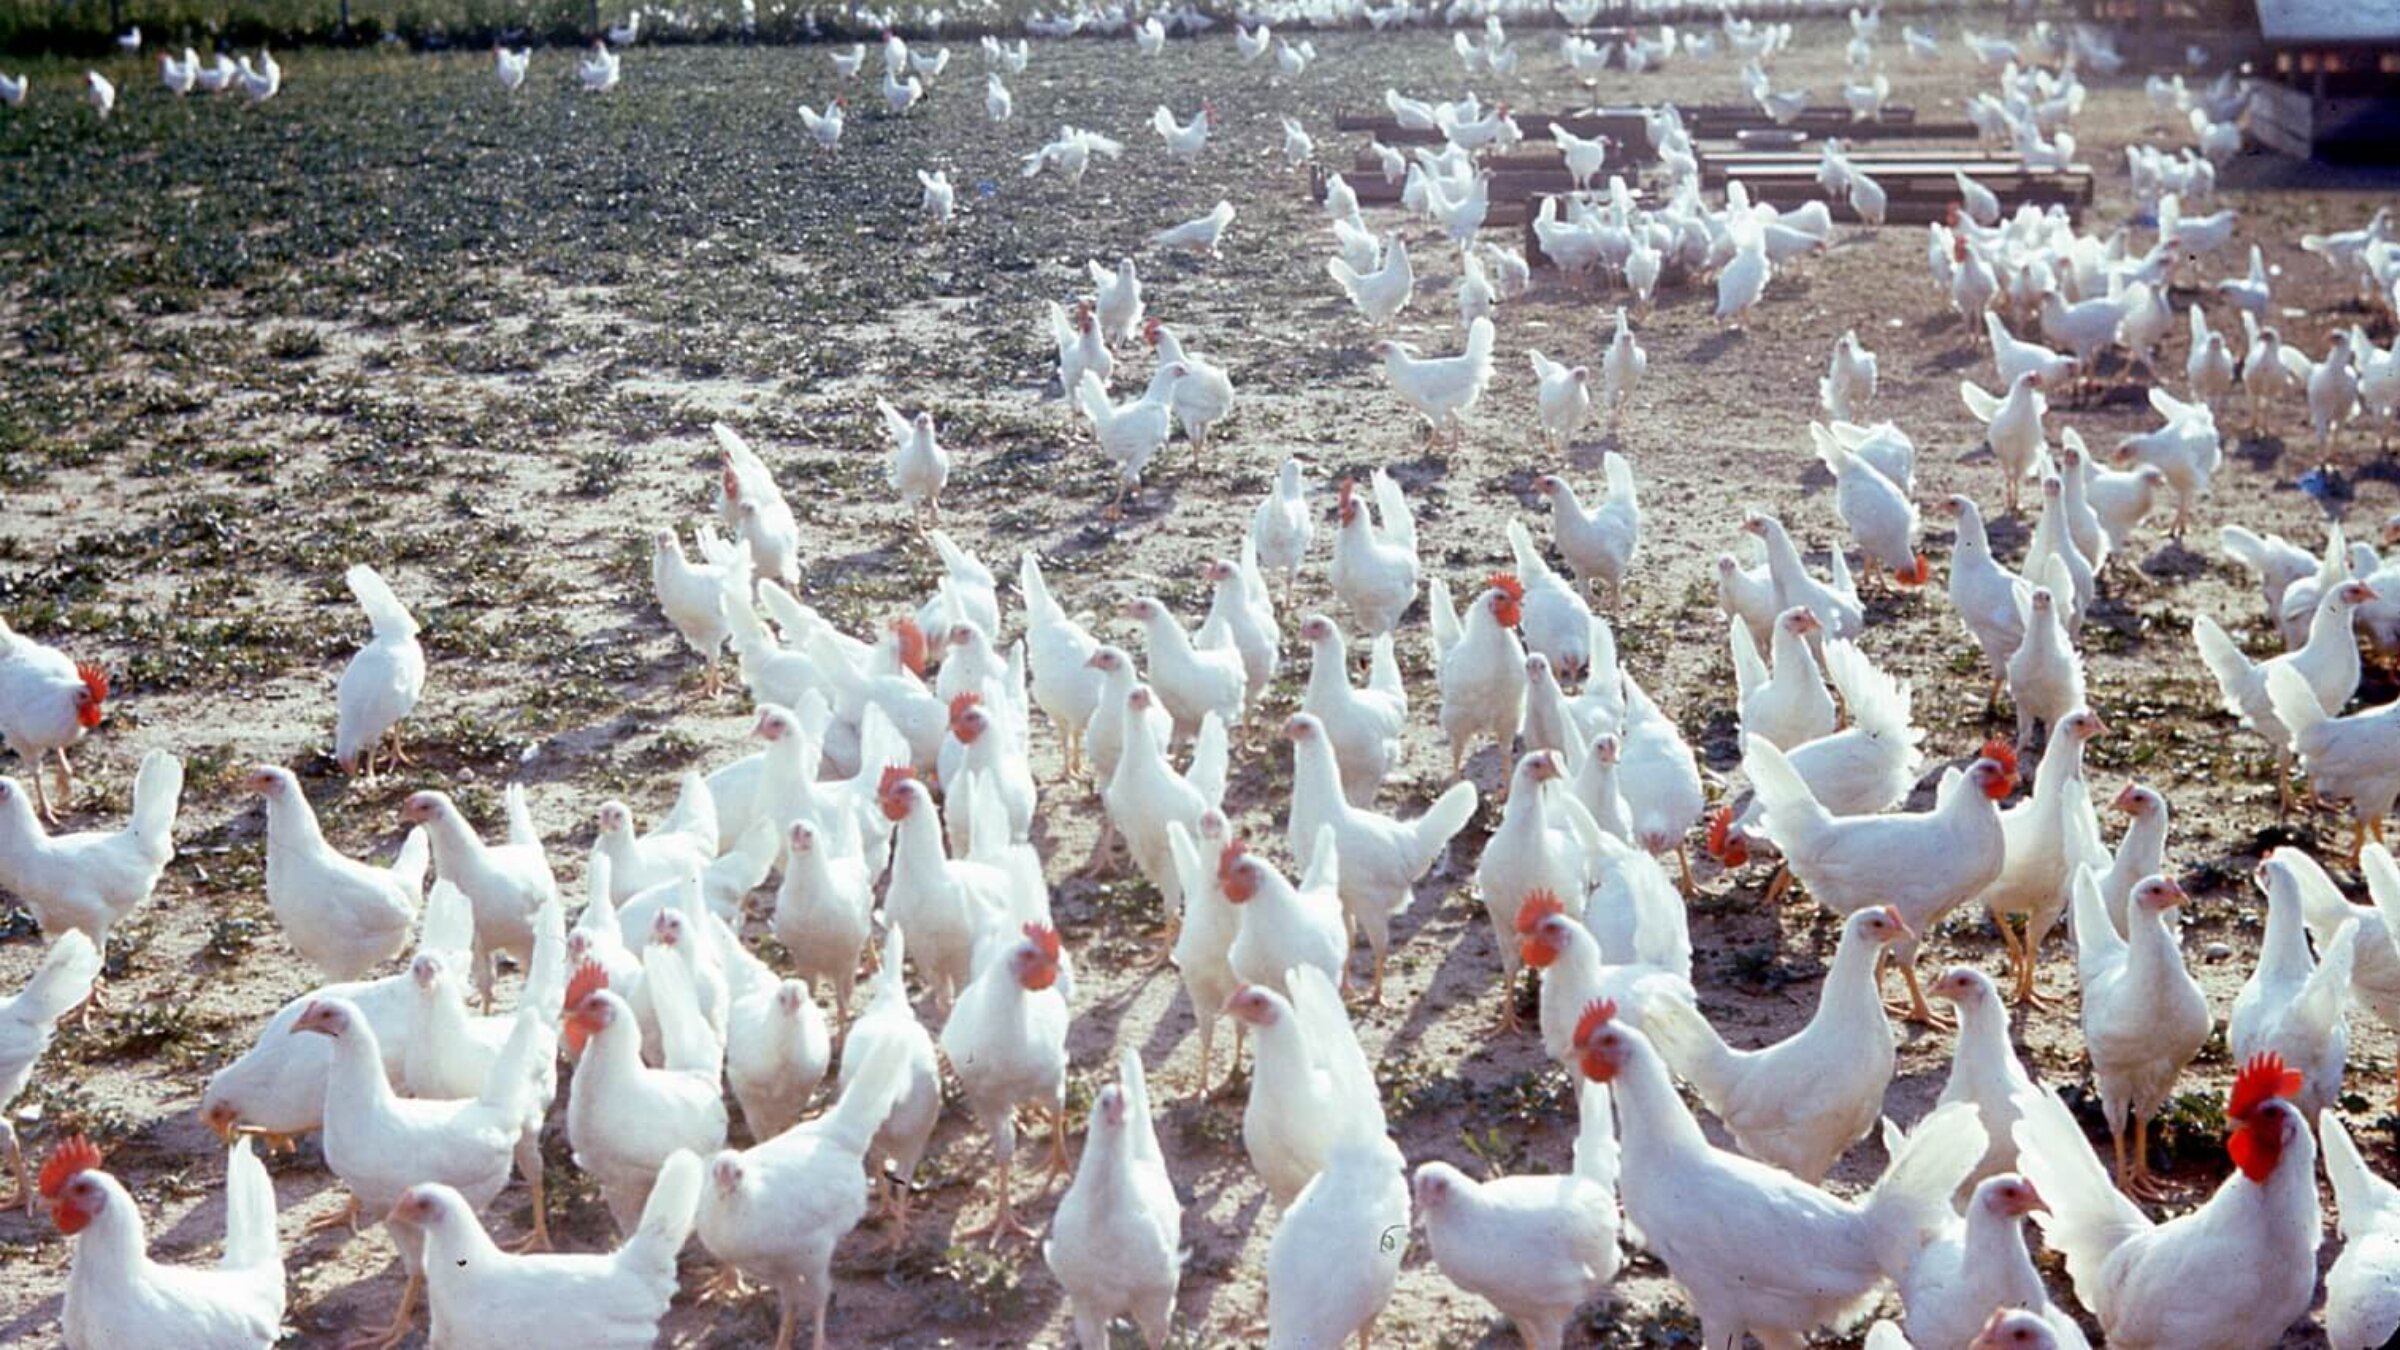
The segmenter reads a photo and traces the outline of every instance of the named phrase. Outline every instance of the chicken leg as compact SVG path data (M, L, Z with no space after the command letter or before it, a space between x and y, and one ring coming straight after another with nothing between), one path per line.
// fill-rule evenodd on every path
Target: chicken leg
M2120 1187L2127 1195L2138 1200L2160 1201L2169 1195L2168 1188L2149 1172L2146 1154L2146 1143L2149 1118L2147 1113L2136 1112L2133 1116L2130 1155L2123 1129L2112 1130L2116 1148L2117 1173Z
M65 747L60 747L54 750L58 763L59 793L58 801L61 808L71 811L74 786L74 779L70 762ZM38 764L34 775L38 778Z
M545 1170L536 1140L521 1140L517 1150L518 1169L527 1177L531 1193L532 1230L512 1248L517 1254L552 1250L552 1240L547 1226Z
M981 1237L986 1238L991 1246L997 1247L1003 1239L1010 1236L1033 1238L1034 1231L1021 1222L1014 1213L1011 1195L1013 1180L1013 1157L1002 1157L996 1182L996 1209L991 1220L973 1228L960 1231L956 1236L963 1241Z
M352 1192L343 1208L310 1220L304 1227L303 1233L311 1235L347 1225L355 1235L361 1210L360 1204L356 1194Z
M1908 1001L1887 1000L1883 1003L1888 1013L1900 1016L1904 1021L1940 1030L1955 1030L1955 1022L1933 1009L1923 995L1913 959L1902 961L1896 960L1908 992Z
M1776 905L1791 886L1792 876L1788 863L1779 862L1775 871L1771 877L1762 899L1762 906L1770 909Z
M345 1350L388 1350L406 1338L413 1330L415 1302L423 1283L422 1272L412 1272L405 1283L393 1321L383 1329L356 1337L345 1343Z
M0 1212L22 1205L29 1217L39 1214L38 1194L32 1182L28 1165L16 1131L11 1123L0 1118L0 1142L4 1142L8 1169L14 1176L17 1189L0 1208Z
M1051 1133L1051 1145L1044 1175L1045 1188L1051 1178L1072 1172L1067 1145L1068 1125L1066 1106L1063 1095L1050 1109Z

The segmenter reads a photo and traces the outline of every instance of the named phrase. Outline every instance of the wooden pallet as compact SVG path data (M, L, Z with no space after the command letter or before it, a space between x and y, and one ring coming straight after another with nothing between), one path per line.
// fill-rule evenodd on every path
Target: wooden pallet
M1922 200L1950 203L1959 199L1954 175L1960 173L1992 191L2009 211L2023 201L2045 206L2054 202L2078 208L2091 204L2095 178L2088 165L2076 165L2062 171L2030 169L2020 160L1947 159L1943 160L1890 161L1869 157L1853 157L1851 164L1880 183L1894 207L1905 201ZM1827 195L1817 181L1818 164L1813 161L1758 164L1736 160L1719 163L1712 180L1709 167L1703 163L1703 182L1743 181L1753 198L1779 204L1786 200L1816 200Z
M1478 167L1495 172L1565 171L1563 154L1552 141L1528 139L1511 151L1481 155L1476 162ZM1372 151L1362 149L1355 156L1352 167L1344 172L1354 182L1362 175L1382 176L1382 162ZM1615 152L1612 146L1612 153L1605 159L1596 181L1604 182L1606 175L1614 173L1631 175L1638 167Z
M1645 124L1639 115L1539 114L1521 112L1513 114L1526 136L1525 145L1537 141L1549 143L1547 128L1554 121L1573 135L1586 138L1606 135L1612 142L1612 161L1618 153L1649 162L1657 157L1647 141ZM1375 141L1394 147L1445 144L1446 138L1439 130L1404 128L1390 116L1342 115L1336 121L1337 130L1368 133Z
M1494 174L1491 181L1485 228L1511 228L1525 224L1531 197L1571 191L1573 186L1563 166L1550 170L1522 170ZM1391 184L1378 172L1369 177L1345 178L1361 206L1395 206L1402 200L1402 185ZM1320 168L1310 174L1310 198L1323 202L1327 175Z

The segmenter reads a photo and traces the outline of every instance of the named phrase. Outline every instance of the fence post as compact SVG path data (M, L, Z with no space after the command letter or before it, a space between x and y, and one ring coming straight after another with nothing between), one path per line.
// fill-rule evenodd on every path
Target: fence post
M113 37L123 32L123 25L121 11L121 0L109 0L110 18L110 32Z

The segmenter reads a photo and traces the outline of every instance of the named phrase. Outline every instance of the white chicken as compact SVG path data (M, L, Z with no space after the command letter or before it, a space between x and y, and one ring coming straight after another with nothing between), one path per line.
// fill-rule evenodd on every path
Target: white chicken
M1848 916L1811 1020L1788 1038L1758 1050L1733 1050L1697 1009L1679 999L1658 999L1640 1007L1641 1024L1658 1051L1724 1122L1743 1152L1812 1184L1819 1182L1848 1148L1874 1130L1895 1065L1893 1043L1877 987L1877 976L1887 945L1912 936L1895 909L1864 908Z
M699 1193L695 1226L703 1246L729 1269L762 1279L777 1293L780 1314L776 1350L792 1350L802 1309L813 1309L813 1347L823 1350L832 1289L830 1267L835 1247L858 1223L868 1209L869 1187L862 1168L874 1138L905 1083L905 1065L886 1057L869 1062L826 1114L803 1125L760 1135L752 1149L720 1151L709 1161L707 1181Z
M2313 1303L2322 1222L2314 1174L2316 1145L2303 1116L2285 1099L2301 1086L2296 1075L2270 1055L2244 1064L2230 1094L2228 1151L2237 1169L2200 1208L2159 1225L2114 1188L2064 1103L2051 1088L2032 1095L2016 1128L2022 1170L2050 1208L2036 1217L2048 1245L2063 1255L2078 1299L2097 1318L2107 1345L2132 1350L2248 1350L2276 1343Z
M577 971L568 988L565 1039L569 1052L579 1056L569 1087L566 1132L576 1164L593 1177L620 1229L632 1236L649 1217L647 1205L665 1179L663 1170L680 1154L713 1153L723 1146L728 1122L719 1073L711 1066L652 1068L641 1060L641 1030L625 1000L608 988L608 978L597 965L587 963ZM432 1281L439 1327L439 1280ZM428 1243L429 1266L437 1259Z
M932 412L921 409L913 418L905 417L887 401L878 398L877 407L893 447L885 462L886 481L909 510L937 522L940 518L940 493L949 481L951 454L939 444Z
M1491 376L1495 331L1489 317L1478 317L1469 327L1464 350L1458 356L1420 357L1412 346L1388 339L1373 344L1369 351L1382 361L1387 381L1401 400L1427 420L1433 437L1446 430L1454 431L1454 443L1463 444L1464 414L1475 406Z
M1267 1254L1268 1344L1271 1350L1301 1350L1337 1346L1356 1334L1364 1344L1396 1284L1406 1243L1393 1235L1405 1235L1411 1217L1404 1157L1387 1136L1381 1097L1366 1057L1345 1024L1340 1033L1313 1045L1333 1108L1321 1123L1325 1133L1323 1161L1313 1176L1288 1203ZM1295 1000L1318 1008L1318 1019L1343 1018L1337 997L1313 972L1299 971Z
M712 424L712 433L719 447L722 463L719 483L721 521L751 553L755 576L791 587L798 585L800 536L796 519L770 468L732 427L722 422Z
M1451 776L1463 776L1467 754L1484 736L1494 740L1500 752L1502 783L1513 774L1514 744L1523 720L1527 689L1525 649L1516 632L1524 588L1515 577L1504 573L1491 577L1461 616L1451 601L1447 584L1437 577L1431 582L1432 644L1440 695L1439 722L1453 755Z
M103 723L110 686L106 673L98 665L76 662L55 649L16 633L0 618L0 740L18 753L33 788L36 812L53 825L59 820L42 784L45 757L56 755L59 778L59 807L71 806L72 776L65 751Z
M895 1223L892 1241L905 1240L910 1192L915 1172L930 1142L942 1105L941 1077L935 1044L909 1004L904 982L905 933L895 924L887 930L880 965L873 982L869 1005L851 1026L844 1042L838 1086L845 1090L869 1064L888 1057L905 1065L903 1086L873 1140L868 1157L872 1172L895 1183L886 1193Z
M1690 1298L1706 1345L1729 1346L1756 1332L1769 1347L1797 1347L1816 1327L1853 1321L1866 1311L1887 1279L1896 1278L1932 1234L1954 1219L1949 1200L1984 1147L1980 1124L1966 1107L1947 1108L1920 1125L1871 1190L1855 1201L1834 1196L1769 1165L1714 1148L1684 1105L1661 1058L1646 1038L1603 1003L1588 1012L1577 1038L1582 1075L1608 1085L1618 1108L1622 1166L1619 1184L1627 1221ZM1769 1231L1758 1218L1771 1211L1777 1219Z
M431 1100L398 1097L382 1070L382 1052L371 1024L353 1003L331 997L315 1000L292 1027L292 1034L322 1034L333 1041L333 1063L326 1081L323 1142L326 1163L351 1194L345 1208L316 1220L312 1232L388 1211L411 1185L434 1181L457 1189L471 1209L482 1210L508 1184L542 1056L550 1050L550 1030L530 1008L518 1011L506 1051L493 1062L479 1095L465 1099ZM408 1329L423 1275L418 1234L397 1228L392 1234L408 1276L388 1335Z
M109 930L152 895L174 853L172 833L184 780L183 762L164 750L145 753L134 780L132 809L125 829L53 835L46 832L19 782L0 777L0 886L31 910L44 933L53 937L67 930L83 932L104 953Z
M1211 430L1231 413L1236 397L1230 377L1222 366L1187 352L1177 335L1152 316L1143 325L1144 340L1152 347L1160 364L1182 365L1186 373L1176 382L1171 399L1174 415L1196 454L1204 454L1208 448Z
M1564 454L1576 433L1589 418L1592 408L1588 368L1581 365L1570 367L1550 359L1537 349L1529 349L1527 355L1537 382L1537 412L1546 448L1555 454Z
M1366 938L1373 961L1368 1002L1380 1004L1391 920L1414 901L1413 884L1424 876L1472 817L1479 799L1472 783L1454 782L1419 818L1408 822L1350 804L1343 790L1334 752L1323 723L1303 712L1288 720L1284 732L1294 745L1295 768L1288 824L1291 853L1304 869L1310 865L1323 837L1319 830L1331 831L1339 861L1339 894L1350 925ZM1342 984L1348 984L1346 964Z
M1842 915L1885 904L1900 914L1903 946L1893 951L1911 995L1910 1018L1926 1023L1933 1019L1915 977L1915 934L1926 934L1943 915L1982 892L2002 871L2006 847L1997 803L2014 791L2013 755L1994 759L1992 746L1957 782L1945 784L1933 812L1915 815L1838 817L1817 799L1783 753L1762 739L1746 739L1744 765L1763 807L1760 827L1783 855L1794 876L1826 907Z
M1836 482L1836 506L1858 547L1870 576L1880 570L1904 587L1922 586L1930 577L1929 564L1915 546L1919 525L1917 509L1904 490L1822 424L1811 423L1810 432L1819 458Z
M1053 1130L1045 1177L1066 1169L1066 1089L1068 1009L1064 991L1058 987L1062 946L1055 930L1044 924L1027 924L1021 937L1009 941L1002 929L989 932L979 943L978 969L950 1012L939 1041L977 1120L989 1133L999 1166L995 1181L995 1214L986 1224L957 1233L959 1238L987 1235L996 1243L1004 1236L1033 1236L1016 1216L1012 1192L1018 1108L1036 1102L1048 1115Z
M74 1240L59 1323L69 1350L114 1350L124 1347L189 1347L193 1350L265 1350L279 1342L286 1303L283 1255L276 1230L276 1203L271 1181L245 1139L227 1151L224 1253L213 1267L162 1265L146 1252L145 1226L131 1194L106 1170L101 1152L80 1134L63 1141L43 1163L39 1189L57 1229Z
M1337 532L1328 576L1333 590L1371 638L1396 630L1403 614L1416 600L1419 571L1416 524L1412 511L1398 483L1379 467L1369 480L1374 502L1372 513L1355 495L1355 480L1344 478L1340 491Z
M1742 733L1757 736L1787 751L1836 731L1836 708L1809 638L1823 629L1814 612L1797 605L1779 616L1775 625L1770 664L1761 658L1746 624L1737 619L1727 624Z
M623 802L605 802L596 813L594 851L610 860L611 899L621 905L643 892L706 869L716 858L717 826L714 803L703 778L694 772L685 774L674 807L651 830L637 836L632 812Z
M2325 1114L2318 1123L2326 1175L2334 1197L2343 1248L2326 1277L2325 1331L2332 1350L2376 1350L2400 1330L2400 1191L2370 1169L2338 1114Z
M1587 1080L1579 1085L1579 1130L1574 1143L1572 1171L1560 1176L1504 1176L1478 1184L1445 1161L1419 1163L1412 1177L1412 1195L1437 1266L1452 1283L1491 1302L1515 1324L1528 1350L1560 1348L1576 1309L1606 1288L1619 1269L1617 1183L1619 1156L1609 1092Z
M1102 673L1090 663L1100 644L1081 623L1068 615L1050 591L1036 554L1029 549L1020 556L1019 581L1026 608L1025 640L1032 698L1050 720L1061 741L1064 772L1071 777L1080 770L1086 728L1100 702Z
M400 724L416 709L426 682L426 659L418 638L419 626L391 588L373 568L359 563L348 570L344 579L370 620L372 637L345 668L336 689L335 755L345 772L357 772L363 756L366 777L374 778L376 752L385 751L393 765L410 764L401 747Z
M278 766L260 765L248 777L247 786L264 800L266 811L266 894L278 923L295 949L331 981L355 980L400 953L417 924L430 857L430 844L423 829L411 830L388 869L357 862L333 849L325 839L315 812L293 774Z
M1121 614L1142 628L1149 661L1148 680L1172 719L1174 741L1180 745L1197 736L1205 719L1213 714L1229 728L1240 724L1245 707L1248 675L1240 652L1231 646L1211 647L1198 646L1180 621L1157 597L1143 596L1127 602Z
M1110 1324L1120 1316L1131 1319L1152 1347L1168 1343L1181 1270L1181 1205L1167 1170L1156 1134L1140 1054L1130 1046L1121 1051L1119 1081L1101 1089L1091 1109L1083 1155L1042 1245L1043 1260L1068 1293L1075 1336L1082 1350L1108 1350Z
M1172 362L1159 365L1141 397L1121 405L1110 401L1098 375L1089 369L1083 371L1075 391L1076 404L1092 424L1098 445L1118 469L1119 486L1105 513L1111 521L1121 516L1126 498L1138 489L1143 469L1163 448L1171 432L1173 390L1188 370Z
M558 892L521 784L510 784L505 795L508 831L505 843L489 846L477 836L448 795L437 792L417 792L402 805L402 821L427 828L437 880L453 884L471 903L474 918L473 963L476 985L487 1013L492 1006L497 959L503 953L529 961L533 943L532 916Z
M1288 995L1290 971L1304 968L1319 971L1329 984L1343 977L1349 945L1346 922L1338 895L1338 849L1329 846L1313 850L1313 865L1297 888L1262 858L1250 853L1242 840L1230 837L1220 848L1216 862L1219 891L1239 912L1239 928L1227 955L1234 974L1244 983ZM1227 1011L1240 1018L1242 1010L1229 1004Z
M6 1166L16 1179L17 1191L0 1205L0 1211L22 1204L30 1215L37 1212L38 1197L15 1127L13 1103L30 1081L36 1063L51 1042L59 1019L86 1000L103 965L97 947L81 932L68 931L53 942L37 968L18 992L0 1002L0 1144L6 1147Z
M1349 300L1376 329L1384 328L1406 307L1414 295L1415 277L1405 242L1396 233L1385 236L1381 265L1362 271L1347 257L1337 256L1327 261L1327 271Z
M655 531L651 562L652 585L662 611L686 643L704 662L707 696L714 697L721 685L720 652L734 632L728 609L749 602L746 584L737 589L731 582L732 547L704 527L696 535L704 561L695 564L686 557L677 534L669 528Z
M2256 966L2230 1006L2225 1043L2238 1063L2272 1052L2302 1075L2302 1086L2286 1099L2312 1121L2339 1099L2350 1042L2346 1013L2358 925L2344 925L2322 952L2311 954L2306 930L2300 873L2277 849L2260 860L2255 875L2267 898L2267 915Z
M691 1233L703 1181L701 1161L694 1153L679 1150L665 1160L648 1200L623 1244L612 1253L513 1255L494 1245L465 1200L445 1185L413 1186L393 1209L393 1220L423 1234L432 1343L450 1350L516 1350L557 1339L585 1350L644 1350L656 1343L660 1324L678 1287L676 1259Z
M2154 1197L2161 1189L2150 1179L2145 1147L2150 1117L2170 1099L2175 1080L2207 1041L2214 1024L2204 993L2183 964L2176 912L2186 897L2175 883L2154 875L2135 886L2127 913L2127 933L2118 937L2099 898L2097 883L2088 870L2078 872L2072 897L2082 1028L2114 1146L2118 1184L2135 1197ZM2020 1150L2024 1145L2023 1122L2016 1127ZM2133 1127L2129 1146L2125 1128L2129 1117Z
M2370 835L2381 841L2382 823L2400 797L2400 759L2393 748L2400 743L2400 701L2344 717L2330 716L2300 670L2270 664L2265 670L2267 693L2320 800L2348 802L2354 825L2352 855L2355 860Z
M1262 569L1283 575L1285 600L1289 601L1314 537L1315 523L1305 479L1305 465L1296 457L1287 457L1278 469L1276 482L1254 510L1249 538Z
M2016 1095L2031 1088L2031 1080L2010 1042L2007 1012L1993 978L1973 966L1953 966L1928 988L1929 996L1957 1008L1958 1030L1951 1065L1936 1107L1962 1102L1974 1106L1987 1134L1987 1150L1971 1177L1977 1181L2012 1169L2017 1153L2011 1129L2021 1113Z
M1585 588L1605 587L1606 603L1612 611L1620 605L1624 582L1638 553L1641 516L1631 463L1613 449L1603 454L1603 471L1607 487L1604 499L1587 510L1567 480L1562 475L1544 474L1534 486L1551 501L1553 540Z

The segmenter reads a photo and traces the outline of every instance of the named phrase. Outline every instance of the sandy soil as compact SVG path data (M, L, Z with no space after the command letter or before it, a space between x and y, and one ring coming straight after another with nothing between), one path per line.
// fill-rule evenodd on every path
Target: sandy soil
M808 532L806 598L857 626L912 604L934 569L882 488L874 396L933 408L961 460L949 526L1002 572L1033 547L1073 608L1154 592L1197 614L1199 559L1232 551L1277 462L1297 452L1328 478L1389 465L1416 502L1429 570L1462 584L1505 562L1502 520L1532 512L1540 452L1523 349L1597 363L1613 296L1548 277L1502 312L1499 371L1458 452L1427 450L1364 351L1370 335L1323 276L1323 220L1276 161L1279 113L1299 115L1338 164L1355 148L1330 115L1370 106L1386 83L1426 97L1461 88L1447 45L1424 33L1316 35L1320 64L1286 83L1215 36L1144 63L1119 44L1038 45L1009 127L987 124L970 43L917 117L893 123L811 49L636 50L608 99L572 97L561 52L541 52L527 97L503 101L477 57L294 56L284 97L260 109L171 104L144 84L104 128L64 101L66 70L37 68L54 97L0 123L0 152L33 175L0 228L0 333L17 410L0 415L0 603L14 623L124 673L112 726L80 752L79 824L117 821L140 753L165 745L192 763L176 864L112 951L114 1010L65 1039L16 1114L36 1148L70 1125L104 1138L167 1256L203 1256L221 1236L220 1161L192 1111L201 1082L309 980L275 933L260 891L262 818L228 773L258 759L294 765L340 844L388 857L408 790L457 785L472 812L496 820L498 783L523 779L571 895L602 799L663 810L678 772L742 753L742 707L700 698L694 664L650 602L644 540L703 505L711 419L741 424L777 467ZM1771 507L1818 551L1842 537L1805 433L1827 349L1846 327L1882 353L1885 415L1917 437L1922 498L2000 492L1955 385L1990 369L1927 280L1921 231L1842 229L1833 249L1777 278L1746 334L1718 332L1709 292L1675 291L1636 324L1652 366L1622 425L1576 446L1566 471L1595 481L1604 448L1634 459L1650 522L1620 634L1626 661L1722 776L1739 757L1711 567L1749 506ZM2201 611L2264 643L2256 590L2210 548L2226 520L2315 543L2326 511L2293 483L2313 463L2295 410L2237 448L2186 549L2152 532L2100 601L2087 642L2095 704L2117 730L2090 751L2095 787L2136 776L2173 800L2172 859L2195 896L2187 942L2221 1014L2247 972L2263 910L2248 868L2266 846L2339 841L2276 825L2268 758L2222 714L2185 631ZM1192 1244L1178 1320L1187 1345L1263 1343L1263 1259L1274 1221L1239 1148L1239 1097L1189 1098L1198 1046L1174 972L1147 969L1163 930L1146 887L1075 879L1098 807L1064 787L1050 732L1036 732L1056 906L1084 983L1072 1044L1078 1102L1111 1077L1116 1045L1142 1047ZM1489 1034L1495 952L1469 883L1488 808L1423 884L1399 931L1387 1003L1358 1015L1406 1156L1537 1171L1565 1165L1572 1099L1531 1038ZM1232 372L1243 404L1205 462L1176 446L1119 528L1099 520L1111 473L1051 394L1037 302L1074 292L1085 257L1112 257L1227 195L1242 212L1222 259L1142 257L1151 307ZM954 1102L923 1173L925 1220L896 1257L845 1243L831 1328L839 1345L1057 1344L1067 1326L1058 1287L1029 1248L951 1248L946 1235L987 1215L983 1138ZM1772 1040L1806 1019L1837 930L1813 904L1762 909L1763 868L1727 878L1706 865L1690 915L1705 1009L1739 1043ZM364 631L337 578L354 558L375 560L425 619L435 667L411 773L369 788L342 779L328 762L332 679ZM342 1194L308 1146L272 1164L290 1238L295 1343L320 1344L383 1321L399 1281L379 1235L296 1235ZM1935 764L1966 755L1987 731L1964 629L1932 594L1878 602L1864 648L1911 679ZM2355 315L2297 234L2363 222L2373 192L2225 191L2281 276L2282 332L2314 353ZM46 1223L0 1214L0 1341L52 1337L69 1248ZM1542 112L1599 99L1733 100L1729 61L1577 89L1543 36L1526 35L1525 76L1498 94ZM1418 1246L1379 1331L1389 1344L1510 1344L1514 1335L1444 1281ZM2077 128L2102 179L2094 226L2128 217L2120 147L2183 139L2152 126L2136 80L2101 85ZM1572 1344L1689 1345L1695 1330L1654 1262L1638 1260ZM1065 120L1119 134L1131 150L1083 186L1016 178L1013 159ZM1424 627L1401 643L1417 714L1391 800L1412 812L1444 785ZM2045 1082L2080 1082L2069 958L2054 942L2042 986L2071 1004L2021 1021L2025 1057ZM2360 1015L2346 1115L2386 1163L2391 1036ZM1422 280L1402 335L1453 348L1455 258L1408 225ZM1270 750L1239 760L1228 802L1251 837L1278 842L1289 764ZM1162 98L1184 116L1210 95L1226 126L1197 167L1164 164L1145 119ZM673 1312L674 1345L754 1345L773 1334L771 1302ZM1941 1086L1948 1038L1908 1032L1889 1110L1913 1122ZM1951 115L1982 79L1964 62L1892 66L1897 100ZM839 160L815 155L790 108L844 91L854 117ZM947 234L918 223L913 166L949 165L964 213ZM564 1246L590 1250L611 1240L595 1196L569 1183L553 1195ZM1959 915L1932 938L1927 961L1999 965L1982 916ZM2149 421L2130 395L2054 417L2103 447ZM2383 468L2353 439L2351 521L2377 523L2395 503ZM2168 1142L2193 1201L2224 1171L2214 1139L2190 1130ZM1778 81L1836 87L1839 45L1812 29ZM2230 1068L2215 1045L2184 1081L2202 1123ZM0 950L0 987L15 987L39 956L28 920ZM1330 604L1321 551L1284 626ZM1882 1165L1865 1145L1836 1174L1858 1185ZM527 1221L521 1188L494 1208L505 1233ZM1300 689L1289 672L1266 703L1277 718ZM1488 750L1470 768L1487 793L1499 771ZM2182 330L2164 354L2180 388Z

